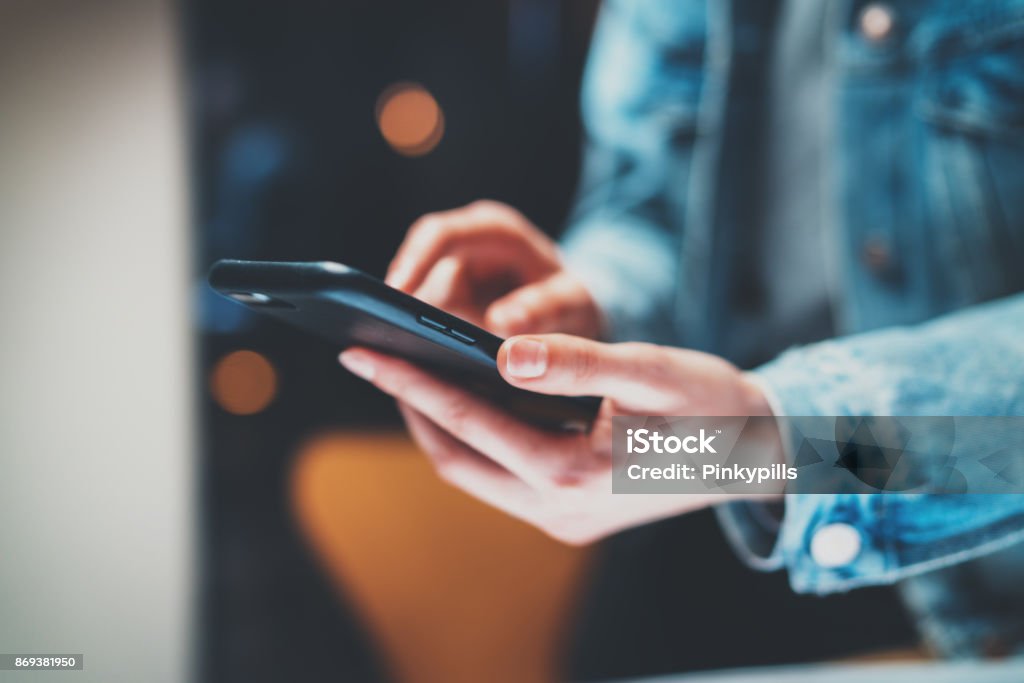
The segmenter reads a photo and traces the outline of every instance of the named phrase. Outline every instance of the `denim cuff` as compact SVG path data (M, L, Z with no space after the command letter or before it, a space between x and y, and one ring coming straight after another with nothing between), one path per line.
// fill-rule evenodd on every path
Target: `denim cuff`
M1024 539L1024 495L963 495L951 496L899 493L859 494L844 493L824 494L786 493L785 511L776 534L765 528L754 503L736 503L723 508L718 512L729 538L751 566L768 569L786 567L794 591L823 594L848 590L861 586L887 584L980 556ZM894 369L883 362L869 362L872 355L838 342L827 342L789 352L750 374L765 391L777 416L861 415L871 413L870 397L892 386ZM791 435L783 435L789 458L798 446Z
M782 519L767 504L755 502L740 501L717 506L715 511L726 538L736 553L749 567L761 571L774 571L783 568L783 558L778 542Z
M883 535L873 533L872 527L879 517L874 507L882 502L871 496L816 494L787 494L784 501L784 512L780 519L771 513L771 504L752 502L740 502L723 505L716 510L725 535L740 557L747 565L757 570L768 571L787 568L791 585L795 592L825 594L848 590L857 586L888 582L888 558L892 557L891 549L886 546ZM857 544L855 557L841 566L822 566L823 552L818 532L830 533L840 526L849 537L845 542Z

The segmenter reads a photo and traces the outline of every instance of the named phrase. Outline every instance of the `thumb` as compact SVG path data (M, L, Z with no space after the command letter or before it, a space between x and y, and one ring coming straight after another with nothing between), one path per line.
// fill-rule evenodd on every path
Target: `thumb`
M593 395L609 398L622 407L642 412L660 412L678 405L682 400L683 387L682 368L677 368L667 349L653 345L637 343L607 344L562 334L515 336L505 341L498 351L498 366L503 377L512 385L538 393L573 396Z

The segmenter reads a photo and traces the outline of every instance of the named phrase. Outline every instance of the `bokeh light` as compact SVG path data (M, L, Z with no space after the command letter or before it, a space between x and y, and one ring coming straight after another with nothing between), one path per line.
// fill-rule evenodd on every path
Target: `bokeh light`
M406 156L421 156L433 150L444 135L444 118L442 110L436 100L426 88L419 84L406 82L395 84L387 88L378 99L376 109L377 122L383 137L394 150Z
M249 415L261 412L268 406L275 396L277 388L277 375L273 366L267 358L256 352L248 350L239 350L227 354L217 362L210 376L210 391L216 402L227 412L238 415Z

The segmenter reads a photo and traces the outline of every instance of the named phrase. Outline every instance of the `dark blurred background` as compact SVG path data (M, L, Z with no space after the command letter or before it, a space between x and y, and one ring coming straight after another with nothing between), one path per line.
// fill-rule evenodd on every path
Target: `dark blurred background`
M401 428L391 403L337 367L337 349L214 297L203 284L205 270L218 258L340 261L380 276L409 224L423 213L455 207L482 197L508 202L553 235L563 229L578 174L581 142L577 92L597 3L593 0L533 0L421 2L190 0L184 5L196 251L195 290L202 380L203 514L201 671L208 681L287 681L301 666L302 680L387 680L387 658L346 598L332 587L295 521L289 485L296 455L311 436L336 429L395 431ZM756 575L734 558L709 512L621 534L592 552L559 662L562 675L581 680L839 657L912 643L907 621L886 589L827 599L793 596L783 575Z

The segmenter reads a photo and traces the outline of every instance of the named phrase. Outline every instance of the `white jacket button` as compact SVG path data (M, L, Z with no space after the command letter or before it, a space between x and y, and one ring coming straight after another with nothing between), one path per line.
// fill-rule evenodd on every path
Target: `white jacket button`
M814 561L822 568L835 568L849 564L857 557L861 549L862 541L860 532L853 526L843 523L831 523L823 526L816 531L811 539L810 552Z
M879 43L884 41L892 34L896 21L892 8L882 3L872 3L863 8L859 18L859 29L865 39L873 43Z

